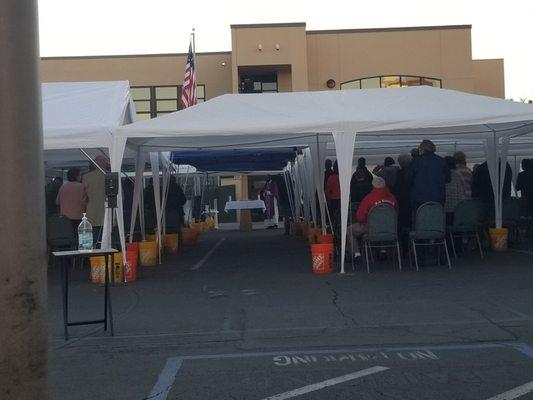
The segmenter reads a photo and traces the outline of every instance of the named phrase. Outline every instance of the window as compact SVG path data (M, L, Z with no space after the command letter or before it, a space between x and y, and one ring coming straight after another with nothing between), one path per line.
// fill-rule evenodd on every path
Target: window
M340 90L360 89L383 88L394 88L425 85L440 88L442 87L442 81L439 79L426 77L402 75L390 75L386 76L382 76L363 78L341 83L340 86Z
M132 87L131 92L135 107L138 120L144 120L167 114L179 110L179 100L181 92L181 86L175 85L169 85L167 86L146 86ZM196 91L198 103L206 101L206 96L205 85L197 85Z
M370 78L362 79L361 82L361 89L380 88L380 78L378 77L376 78Z

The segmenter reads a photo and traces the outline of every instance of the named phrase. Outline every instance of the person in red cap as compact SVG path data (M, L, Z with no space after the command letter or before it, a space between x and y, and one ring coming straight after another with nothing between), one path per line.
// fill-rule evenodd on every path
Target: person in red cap
M359 242L363 235L367 232L368 224L368 216L372 208L381 204L391 204L397 211L398 207L395 196L390 191L386 184L384 179L374 175L372 182L373 189L363 199L356 212L356 222L348 227L348 234L347 238L348 242L347 248L350 253L353 249L352 257L356 262L360 261L361 257Z

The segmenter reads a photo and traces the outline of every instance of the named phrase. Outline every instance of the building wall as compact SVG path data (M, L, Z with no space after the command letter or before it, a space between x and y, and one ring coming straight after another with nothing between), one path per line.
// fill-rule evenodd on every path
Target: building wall
M333 78L337 83L334 89L338 90L342 82L380 75L413 75L441 79L444 88L504 98L505 94L503 68L503 60L472 60L470 26L425 27L403 28L329 31L306 31L304 22L290 24L232 25L232 52L197 53L198 83L206 85L206 98L210 99L225 93L238 92L239 68L270 68L278 72L278 88L280 92L313 90L327 90L326 81ZM44 58L42 62L42 81L58 81L129 80L132 86L176 85L182 82L187 54L160 55L84 57ZM260 43L262 50L257 49Z
M115 80L129 80L131 86L145 86L172 85L181 84L183 80L187 54L175 54L173 55L153 55L131 56L52 58L43 59L41 67L42 81L46 82L65 81L92 81ZM198 84L206 84L206 100L232 91L231 80L231 52L226 52L197 54L197 68Z
M307 47L308 51L309 85L310 90L327 90L326 83L327 79L333 79L339 84L351 80L379 75L415 75L443 79L443 87L473 92L470 32L470 28L456 29L442 29L384 30L365 30L329 32L312 31L308 33Z
M489 59L487 60L474 60L473 65L474 83L475 91L477 94L495 97L505 98L504 71L504 63L503 59Z
M301 23L293 24L279 24L274 28L270 25L232 25L232 42L233 88L234 92L238 92L238 66L290 66L290 71L283 70L281 74L284 85L287 90L287 72L291 77L291 91L308 91L307 64L306 37L305 24ZM279 51L275 48L279 44ZM261 44L262 50L258 49Z

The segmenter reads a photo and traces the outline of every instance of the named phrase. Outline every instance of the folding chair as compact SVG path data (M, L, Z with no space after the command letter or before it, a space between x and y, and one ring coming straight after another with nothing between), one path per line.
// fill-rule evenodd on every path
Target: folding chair
M369 254L373 248L391 248L396 249L398 258L399 270L402 271L401 256L398 235L397 226L398 216L395 208L389 204L379 204L371 209L368 216L368 232L363 235L363 240L366 258L367 272L370 272Z
M474 200L464 200L457 205L454 211L453 221L452 225L448 227L448 231L454 257L457 258L457 255L454 238L466 238L475 237L480 251L481 259L484 255L479 234L479 227L481 218L480 213L480 209Z
M415 230L410 233L410 240L414 254L416 270L419 270L418 260L416 246L443 246L445 250L448 266L451 270L451 264L448 250L446 242L445 219L445 215L444 210L441 204L436 202L428 202L423 204L417 209L415 217Z

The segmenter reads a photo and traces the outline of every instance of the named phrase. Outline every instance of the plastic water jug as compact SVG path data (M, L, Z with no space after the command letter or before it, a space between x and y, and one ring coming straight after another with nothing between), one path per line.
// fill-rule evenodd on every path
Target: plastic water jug
M88 220L85 213L83 213L83 217L81 222L78 227L78 241L79 243L78 250L83 251L88 251L93 249L93 232L91 223Z

